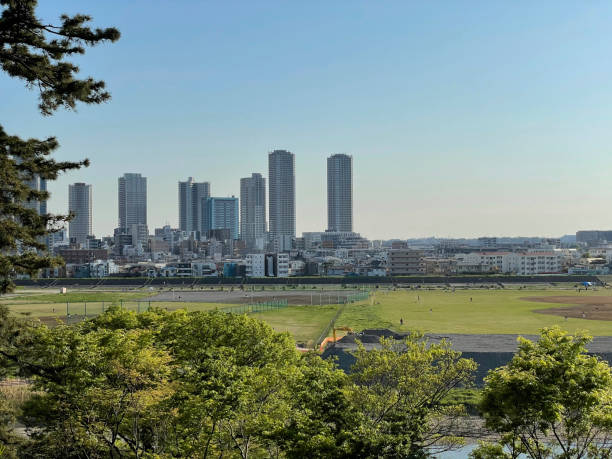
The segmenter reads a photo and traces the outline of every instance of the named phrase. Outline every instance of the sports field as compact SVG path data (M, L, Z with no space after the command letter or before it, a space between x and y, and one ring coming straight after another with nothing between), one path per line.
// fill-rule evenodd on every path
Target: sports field
M369 300L346 305L335 326L349 326L356 331L367 328L387 328L397 331L420 330L424 332L480 334L536 334L543 326L559 325L568 331L585 330L596 336L612 336L612 288L577 292L572 286L522 289L451 289L375 290ZM129 310L144 310L149 306L150 292L93 291L77 292L62 295L46 292L25 292L0 299L0 304L6 304L14 314L27 314L50 323L66 317L66 301L71 316L85 316L85 302L87 306L87 318L97 314L111 304L121 304ZM289 331L299 343L309 344L317 340L338 310L338 305L325 305L325 296L336 301L336 295L325 294L306 298L308 304L252 314L256 318L266 321L278 331ZM223 292L224 299L217 292L201 298L181 293L179 301L152 301L150 305L169 309L206 310L230 307L232 294ZM242 303L238 297L245 294L236 292L236 304ZM263 299L267 293L262 292L256 300ZM290 293L284 292L277 297L288 297ZM296 295L304 296L303 292L296 291Z
M400 291L376 294L367 302L347 306L337 321L337 326L347 326L357 330L382 327L400 331L416 329L426 332L443 333L489 334L535 334L543 327L557 325L571 332L578 330L586 330L597 336L605 336L612 335L612 320L591 320L589 315L575 317L561 312L566 308L572 308L572 299L576 299L576 304L585 304L585 299L594 298L595 302L601 303L601 297L610 297L608 302L612 304L612 290L601 289L596 291L578 292L574 289L560 290L556 289L528 290L488 290L461 290L453 291L434 290ZM559 315L535 311L548 310L552 308L560 308ZM558 303L543 303L542 298L550 297L558 301L564 299Z

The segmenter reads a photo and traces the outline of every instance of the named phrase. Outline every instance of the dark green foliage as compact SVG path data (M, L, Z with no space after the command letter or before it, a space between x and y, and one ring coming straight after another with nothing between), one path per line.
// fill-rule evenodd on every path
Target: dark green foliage
M78 78L79 68L66 59L85 52L85 46L92 46L105 41L116 41L120 33L114 28L92 29L86 25L92 19L86 15L61 16L59 25L47 24L36 17L37 2L33 0L0 0L0 68L10 76L23 80L28 88L38 90L40 98L39 109L43 115L50 115L61 106L73 110L77 102L97 104L110 99L103 82L90 77ZM69 216L38 215L37 211L26 206L29 201L43 201L49 198L48 192L34 190L27 183L35 177L47 180L55 180L60 173L88 165L88 161L72 162L57 162L49 156L59 147L55 138L25 140L13 135L8 135L0 124L0 294L9 291L14 287L11 279L15 274L24 273L36 275L40 269L54 266L62 261L40 254L45 247L44 237L58 228Z

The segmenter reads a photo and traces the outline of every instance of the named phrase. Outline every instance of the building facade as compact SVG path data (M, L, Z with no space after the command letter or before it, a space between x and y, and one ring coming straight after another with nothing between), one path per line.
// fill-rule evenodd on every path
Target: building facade
M88 237L93 235L92 220L92 186L84 183L76 183L69 186L69 212L73 213L74 217L69 223L69 237L84 247Z
M407 249L391 249L388 254L388 261L389 275L393 276L425 274L425 264L423 255L421 251L405 248Z
M204 230L208 234L216 230L228 229L232 240L238 239L239 231L239 202L238 198L232 197L211 197L202 202L202 210L204 217Z
M119 228L129 228L133 225L142 224L147 225L147 178L138 173L127 173L118 179L118 202Z
M285 150L275 150L269 154L269 180L268 184L269 190L269 224L270 238L277 250L282 251L291 249L292 241L296 235L295 179L295 158L293 153Z
M247 255L245 260L246 264L246 277L288 277L289 273L289 255L285 253L269 253L265 254L261 253L259 254L251 254Z
M195 231L203 231L203 226L202 202L210 197L210 182L195 182L191 176L186 182L178 182L179 214L179 230L188 232Z
M562 255L554 251L537 251L510 252L475 252L455 255L457 272L462 273L501 273L523 275L558 273L562 271Z
M353 157L345 154L336 154L327 158L327 196L328 218L328 231L335 232L353 232Z
M36 191L43 192L47 191L47 181L41 178L37 175L34 175L31 179L27 180L27 183L30 188ZM28 201L24 204L26 208L34 209L39 215L43 215L47 213L47 201L45 200L43 201Z
M240 238L245 242L247 247L262 250L264 249L267 228L266 217L266 187L265 180L260 173L253 173L251 177L243 178L240 181Z

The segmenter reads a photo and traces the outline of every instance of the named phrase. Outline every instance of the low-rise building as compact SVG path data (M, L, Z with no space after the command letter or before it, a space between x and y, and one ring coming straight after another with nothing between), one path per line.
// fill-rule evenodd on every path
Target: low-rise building
M63 258L67 264L84 264L93 262L97 260L107 260L109 257L109 251L106 249L81 249L61 248L56 251L57 255Z
M457 262L456 267L458 273L501 273L523 275L527 275L551 273L558 273L562 271L561 256L558 252L552 251L524 251L522 252L474 252L466 254L459 254L455 256Z
M404 248L400 249L390 249L388 255L388 261L389 275L394 276L425 274L425 266L422 251Z
M246 277L288 277L289 273L289 255L285 253L268 253L266 254L248 254L246 257Z

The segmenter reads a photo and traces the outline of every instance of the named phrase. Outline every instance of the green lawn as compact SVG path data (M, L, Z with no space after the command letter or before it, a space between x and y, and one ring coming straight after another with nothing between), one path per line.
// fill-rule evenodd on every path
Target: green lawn
M17 294L0 297L0 303L5 305L14 304L56 303L93 302L118 302L122 300L126 301L144 297L151 296L151 292L131 292L109 291L77 291L64 294L57 293L25 294Z
M581 328L595 335L612 335L612 321L597 321L571 318L566 321L563 317L536 313L533 310L555 307L555 304L524 301L520 298L539 296L581 296L602 295L612 297L612 289L578 293L573 289L540 289L531 288L524 290L487 290L483 289L458 290L454 293L440 290L421 290L379 291L368 301L347 305L335 326L348 326L356 330L367 328L388 328L398 331L420 330L425 332L446 333L482 333L535 334L543 327L557 324L571 332ZM34 317L53 317L64 318L66 314L66 300L70 301L69 314L77 316L85 315L85 301L88 316L96 315L113 303L118 304L122 299L124 308L144 311L148 306L148 301L141 301L139 307L138 298L150 294L146 292L122 292L101 291L97 292L73 292L66 294L19 295L3 300L13 314L28 314ZM337 311L337 305L324 306L291 306L284 309L251 314L251 316L266 321L276 330L290 332L298 342L312 344L319 336ZM150 304L171 310L184 308L190 311L220 309L233 306L229 304L201 303L154 302ZM568 307L560 303L557 307ZM400 325L400 318L405 322Z
M282 332L288 331L292 334L297 342L303 343L311 347L338 310L338 305L328 305L326 306L290 306L284 309L251 314L249 316L265 321L277 331Z
M77 302L69 303L67 311L66 303L32 303L8 304L7 306L10 312L15 315L26 315L32 317L56 317L62 320L67 314L79 316L84 316L86 312L88 317L94 316L101 313L113 304L120 304L117 302L87 301L89 302ZM189 311L205 311L224 308L232 305L217 303L167 302L151 302L151 307L167 308L168 310L185 309ZM126 301L122 303L124 309L135 311L145 311L149 305L149 301Z
M579 329L588 331L594 335L612 335L612 322L570 318L566 320L560 316L536 313L532 310L555 307L555 304L524 301L522 297L547 296L574 296L597 295L612 296L612 290L601 289L596 291L578 293L572 289L552 289L530 290L458 290L454 293L438 290L379 292L370 301L347 306L337 322L337 326L348 326L356 330L368 328L388 328L398 331L405 331L416 329L426 332L445 333L535 334L543 327L557 325L571 332ZM570 305L559 304L558 307L566 307ZM399 325L402 318L404 325Z

